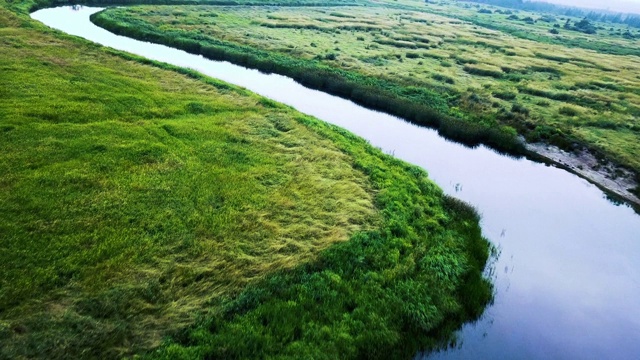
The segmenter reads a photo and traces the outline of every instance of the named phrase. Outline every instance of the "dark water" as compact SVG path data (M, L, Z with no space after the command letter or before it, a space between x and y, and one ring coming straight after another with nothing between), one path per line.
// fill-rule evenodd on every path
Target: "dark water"
M485 235L502 250L494 268L496 294L495 303L476 324L468 324L460 333L460 345L455 349L429 356L435 359L640 359L640 218L628 206L617 206L607 200L605 194L596 187L565 171L522 159L516 160L499 155L483 147L471 149L446 141L431 130L420 128L388 115L368 110L342 99L306 88L285 77L265 74L226 63L213 61L163 46L146 43L114 35L89 23L89 15L99 10L94 8L75 10L67 7L37 11L32 16L50 26L101 44L177 65L195 69L203 73L241 86L356 133L384 151L424 168L445 191L473 204L483 215L482 226Z

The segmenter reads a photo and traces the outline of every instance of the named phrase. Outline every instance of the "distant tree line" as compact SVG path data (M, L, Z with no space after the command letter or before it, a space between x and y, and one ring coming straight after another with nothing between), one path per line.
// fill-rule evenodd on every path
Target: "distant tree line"
M486 4L503 7L528 11L545 12L565 16L579 17L594 21L625 24L631 27L640 28L640 15L624 13L617 13L605 10L588 10L575 7L569 7L543 2L537 2L518 0L466 0L464 1Z

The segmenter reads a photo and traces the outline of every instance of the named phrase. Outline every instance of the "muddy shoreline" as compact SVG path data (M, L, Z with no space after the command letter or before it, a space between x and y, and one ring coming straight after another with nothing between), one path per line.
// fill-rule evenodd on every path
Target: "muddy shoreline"
M589 181L613 196L614 200L622 200L627 202L638 211L640 208L640 199L630 191L639 185L636 181L633 173L607 160L600 160L587 150L583 149L573 152L567 152L555 146L541 143L526 144L526 148L529 153L529 157L536 161L540 161L551 164L571 172Z

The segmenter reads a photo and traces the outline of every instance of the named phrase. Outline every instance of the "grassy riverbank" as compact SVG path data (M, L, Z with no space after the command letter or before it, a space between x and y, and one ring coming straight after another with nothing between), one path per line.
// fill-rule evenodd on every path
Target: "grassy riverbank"
M469 207L443 195L422 170L387 156L351 134L233 86L180 69L109 50L51 30L28 18L25 10L34 4L0 2L0 197L0 358L113 358L150 352L149 357L259 356L302 357L409 357L413 351L442 343L460 323L478 317L491 297L491 286L481 275L489 253L488 243L481 237L477 215Z
M438 128L442 134L467 144L485 143L505 152L522 153L515 136L518 132L529 141L551 143L568 150L585 147L603 159L609 160L640 174L640 125L638 121L640 97L640 79L635 74L640 72L636 55L617 55L580 48L580 44L598 44L602 49L612 46L622 49L635 49L638 40L607 34L600 35L603 39L585 40L563 28L561 35L550 38L540 32L556 28L560 20L517 22L501 13L471 15L480 10L447 3L432 5L406 0L398 2L360 2L362 6L333 8L283 7L143 7L109 10L93 17L96 23L113 31L129 36L167 44L210 57L288 75L309 86L352 99L366 106L393 113L420 124ZM538 37L527 40L508 34L515 25L520 33L529 29ZM478 26L492 21L494 30ZM526 19L531 13L517 15Z
M494 119L487 117L480 119L474 117L474 121L465 121L450 114L462 114L451 108L447 100L448 96L438 88L423 87L418 84L399 83L396 79L351 71L334 65L333 61L339 62L332 53L323 54L321 59L310 59L276 51L248 45L241 42L223 40L227 35L219 37L200 31L192 20L183 25L180 20L175 20L172 25L158 23L152 24L143 19L147 10L156 11L143 7L138 15L124 11L110 10L91 17L95 23L117 33L139 39L162 43L215 59L224 60L270 72L275 72L289 76L312 88L320 89L329 93L345 97L368 107L398 115L410 121L423 125L438 128L441 134L468 145L489 144L497 149L514 154L522 153L523 149L513 129L499 125ZM189 8L178 7L174 8L162 7L157 11L189 11ZM205 24L215 20L205 20L207 15L192 14L199 19L196 23ZM240 10L248 13L253 9L259 12L266 11L259 7L247 7ZM238 7L234 6L222 9L233 11ZM178 29L184 25L195 30ZM284 29L282 37L288 32Z

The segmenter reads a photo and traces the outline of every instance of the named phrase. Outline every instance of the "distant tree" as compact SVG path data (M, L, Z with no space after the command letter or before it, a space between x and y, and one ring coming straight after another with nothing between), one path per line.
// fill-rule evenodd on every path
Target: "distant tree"
M559 34L559 30L556 28L552 28L548 31L552 34Z
M596 27L585 17L574 25L573 30L589 34L595 34L596 32Z
M563 27L568 30L576 31L588 34L595 34L596 32L596 28L586 17L582 19L583 20L577 22L573 25L571 25L571 23L569 19L566 20L566 22Z

